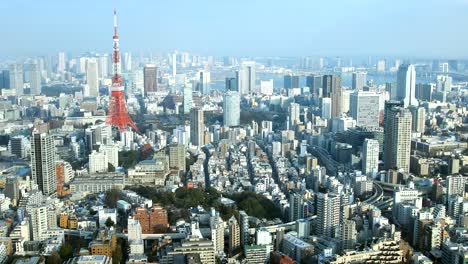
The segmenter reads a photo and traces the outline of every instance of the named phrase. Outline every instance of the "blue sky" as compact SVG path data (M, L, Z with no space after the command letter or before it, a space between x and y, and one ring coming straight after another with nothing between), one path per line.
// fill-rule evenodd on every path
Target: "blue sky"
M233 1L213 0L134 0L130 1L92 0L67 1L59 0L5 0L0 5L0 55L24 55L54 53L62 50L75 53L90 51L110 51L112 43L113 7L117 6L122 50L129 50L133 52L163 52L174 49L192 51L202 54L248 56L361 55L382 55L438 57L468 57L468 0L287 0L237 0Z

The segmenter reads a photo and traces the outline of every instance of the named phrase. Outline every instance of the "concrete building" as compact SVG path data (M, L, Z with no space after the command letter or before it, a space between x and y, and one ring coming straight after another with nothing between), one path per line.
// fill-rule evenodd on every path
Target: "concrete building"
M31 169L32 179L38 186L44 195L48 195L52 194L56 191L56 187L55 164L56 156L54 142L52 137L44 133L40 134L40 133L33 132L31 143Z
M93 173L107 172L108 170L108 163L109 165L108 157L106 153L100 152L93 150L91 154L89 156L89 160L88 171L90 174Z
M405 172L409 172L410 162L411 139L412 115L408 109L398 107L394 107L388 110L385 122L385 124L384 158L385 168L390 169L397 168Z
M362 127L379 127L379 100L380 95L374 92L357 91L350 94L350 116L356 120L356 125Z
M403 101L404 107L413 106L418 106L418 102L415 96L416 90L416 73L415 66L410 64L404 64L399 67L397 74L397 100Z
M365 72L354 72L352 75L352 89L358 91L362 90L365 85L366 85L367 79L367 73Z
M232 127L239 126L240 124L240 96L238 92L236 91L227 91L225 95L224 94L223 109L223 114L224 126L228 127Z
M317 222L316 231L317 235L328 237L333 237L336 229L339 225L340 221L340 197L335 194L331 193L317 193L316 203L317 201L316 207L317 217L318 215Z
M204 144L204 132L205 128L204 121L204 113L202 109L192 109L190 123L190 137L192 145L199 146L197 147L201 147L206 144Z
M228 254L229 256L233 256L234 254L240 250L240 227L237 220L234 216L231 216L231 217L228 222L229 237L228 250Z
M373 173L377 173L378 171L379 153L379 143L378 141L374 139L370 139L366 138L364 141L362 152L362 169L363 173L368 175Z

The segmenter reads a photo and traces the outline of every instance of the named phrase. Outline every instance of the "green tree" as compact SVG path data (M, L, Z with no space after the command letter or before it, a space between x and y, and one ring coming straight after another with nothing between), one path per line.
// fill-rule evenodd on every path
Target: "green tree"
M64 243L61 247L59 251L59 256L60 254L61 259L66 260L72 257L73 255L73 250L72 245L68 243Z
M58 264L62 263L62 261L59 254L60 253L54 252L50 255L52 256L47 257L47 259L46 263L49 264Z
M115 224L113 220L109 217L106 221L105 224L109 229L111 227L114 226L114 224Z
M123 199L123 195L122 191L116 188L112 188L106 192L104 202L107 207L112 208L116 208L117 204L117 201Z
M113 253L112 258L112 262L113 264L117 264L121 263L123 255L122 252L122 248L120 244L118 245L117 245L116 249Z

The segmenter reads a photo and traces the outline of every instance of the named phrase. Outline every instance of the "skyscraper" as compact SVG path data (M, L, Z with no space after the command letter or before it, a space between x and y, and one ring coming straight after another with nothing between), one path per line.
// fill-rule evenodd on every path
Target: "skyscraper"
M328 237L332 237L339 226L340 220L340 197L335 194L331 193L318 193L317 196L317 217L318 215L316 231L317 235Z
M331 117L331 98L327 97L323 97L322 99L321 97L321 115L322 119L330 119Z
M24 93L23 71L23 68L21 64L11 64L9 70L10 89L15 90L16 96L22 96Z
M420 107L410 106L409 109L411 111L412 117L412 131L418 133L424 134L425 130L425 125L426 111L424 107Z
M290 194L289 199L289 221L295 221L304 217L304 200L303 195L297 192L292 191Z
M41 134L36 132L33 132L31 143L31 170L32 178L44 195L49 195L54 193L56 189L55 162L55 149L54 142L52 137L44 133Z
M41 94L41 76L38 64L37 64L33 63L35 64L30 64L29 71L30 91L31 95L37 95Z
M323 92L323 97L330 97L333 91L339 89L337 88L341 88L341 76L339 75L334 74L332 75L324 75L323 78L322 86Z
M223 108L223 110L224 126L231 127L240 125L240 96L238 92L236 91L227 91L224 97Z
M225 85L226 91L238 91L238 82L237 78L233 77L226 77L225 81Z
M191 120L190 127L191 131L190 135L191 141L192 144L200 147L204 145L204 113L202 109L196 108L197 109L192 109L191 116Z
M404 64L399 67L397 74L397 99L403 101L404 107L408 107L410 105L417 106L418 102L415 96L416 88L416 73L415 66L411 64Z
M387 110L387 115L385 118L385 130L384 153L384 157L385 169L389 169L397 168L409 173L411 141L412 115L409 110L401 107L394 107Z
M310 88L312 92L313 93L318 95L319 88L320 89L321 89L323 84L322 82L322 78L324 78L320 75L310 75L306 77L306 86Z
M124 71L128 73L132 71L132 56L130 52L125 52L124 55L124 62L123 60L124 66Z
M173 52L171 61L172 65L172 76L174 79L177 73L177 55L178 54L174 53Z
M3 70L1 74L0 75L1 76L0 81L0 89L6 88L9 89L10 87L10 74L8 70Z
M294 76L296 75L287 74L289 75L284 75L284 88L287 89L295 88L299 88L299 76Z
M187 114L191 112L193 101L193 96L192 85L191 83L187 83L184 85L183 94L183 104L184 114Z
M63 52L59 52L58 57L57 69L57 73L63 73L65 70L66 66L65 57L65 53Z
M356 91L350 94L350 113L351 117L356 120L356 125L362 127L379 127L379 106L380 98L379 94L372 92Z
M368 174L373 173L378 171L379 151L379 143L378 141L374 139L370 139L366 138L363 143L362 166L363 173Z
M144 77L144 95L148 97L148 94L154 93L158 91L158 72L157 74L158 68L153 64L146 64L143 71Z
M98 68L98 64L96 58L90 58L87 60L86 69L86 77L88 88L88 93L85 93L84 96L94 97L98 97L99 95L99 89Z
M241 68L239 72L238 83L239 90L242 95L257 92L256 89L256 75L255 62L253 61L244 61L241 66Z
M300 123L300 105L296 103L291 103L289 109L290 118L289 116L290 126L292 126Z
M211 76L210 72L205 70L202 70L198 72L199 77L199 86L198 91L199 91L204 95L208 95L210 94L210 90Z
M352 75L352 89L355 90L362 90L365 85L366 85L367 73L365 72L354 72Z

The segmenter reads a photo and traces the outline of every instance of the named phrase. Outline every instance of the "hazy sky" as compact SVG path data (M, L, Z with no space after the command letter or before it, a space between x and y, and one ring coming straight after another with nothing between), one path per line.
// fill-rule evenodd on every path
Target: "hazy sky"
M121 49L136 52L158 52L176 49L214 55L279 56L325 55L390 55L440 57L468 57L468 0L280 0L121 0L80 0L76 1L62 0L4 0L0 5L0 55L26 55L50 53L61 51L77 52L94 51L110 51L112 44L113 7L118 7Z

